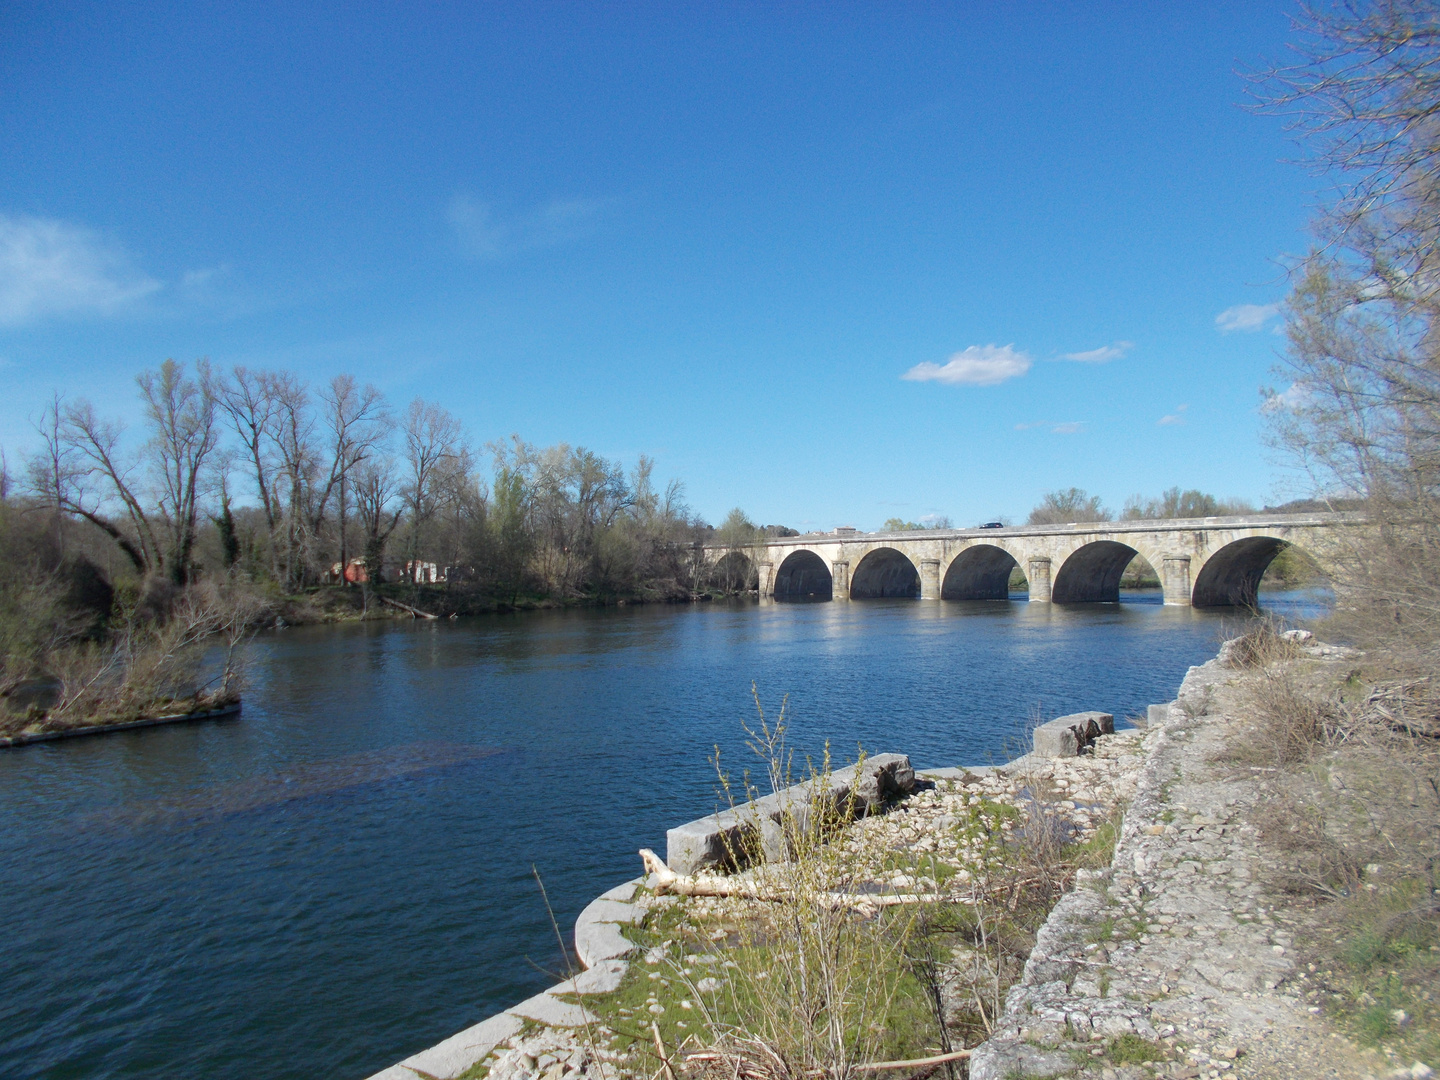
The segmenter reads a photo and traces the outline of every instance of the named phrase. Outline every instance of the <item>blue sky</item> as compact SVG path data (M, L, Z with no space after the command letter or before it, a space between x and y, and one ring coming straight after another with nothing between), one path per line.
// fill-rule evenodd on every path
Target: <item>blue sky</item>
M398 405L423 395L460 416L478 444L516 432L534 443L568 441L629 462L647 452L712 522L738 504L759 521L817 528L947 513L961 524L1026 513L1044 491L1076 484L1112 503L1177 484L1264 502L1287 494L1262 442L1258 391L1283 344L1270 307L1285 295L1282 257L1302 251L1317 187L1277 120L1247 113L1241 69L1284 54L1290 6L1278 4L565 4L3 5L0 23L0 442L12 459L35 443L29 426L53 391L88 397L116 416L135 416L133 375L167 358L294 369L316 385L343 371L378 385Z

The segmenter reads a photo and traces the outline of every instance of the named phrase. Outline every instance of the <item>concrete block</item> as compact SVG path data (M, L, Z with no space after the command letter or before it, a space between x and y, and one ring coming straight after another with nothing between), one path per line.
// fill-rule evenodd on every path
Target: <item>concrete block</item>
M1055 758L1076 756L1089 746L1099 735L1114 733L1114 719L1112 714L1095 711L1089 711L1059 717L1036 728L1033 737L1034 753L1039 757Z
M408 1069L407 1080L413 1080L417 1075L426 1075L448 1080L461 1075L488 1055L495 1046L519 1033L524 1024L520 1018L507 1012L496 1015L406 1059L392 1069ZM387 1071L372 1080L392 1080Z
M727 865L759 855L769 860L789 857L787 830L791 825L802 832L810 827L810 819L817 806L840 807L853 797L868 811L876 808L888 800L914 790L915 773L907 755L886 754L869 757L858 779L853 766L831 773L825 792L816 792L811 780L667 831L666 862L670 869L681 874L692 874L702 868Z
M908 794L914 789L915 774L908 755L880 754L867 758L856 785L856 795L871 808L898 796Z
M732 861L732 856L752 847L755 841L747 836L746 822L736 811L724 811L667 830L666 862L671 870L680 874L692 874L700 868L724 865Z
M1034 730L1033 737L1034 754L1039 757L1057 758L1077 756L1081 745L1078 734L1074 727L1062 720L1057 719L1041 725Z
M548 992L541 992L506 1011L512 1015L536 1021L548 1026L572 1028L598 1022L598 1017L582 1006L561 1001Z

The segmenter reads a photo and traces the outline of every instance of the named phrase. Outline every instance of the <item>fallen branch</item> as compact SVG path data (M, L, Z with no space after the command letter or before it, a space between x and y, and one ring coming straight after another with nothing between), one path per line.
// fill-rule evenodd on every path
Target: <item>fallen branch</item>
M435 620L440 617L402 602L382 596L378 598L384 603L410 614L415 618L420 618L430 620Z
M966 1049L920 1059L866 1063L853 1066L853 1072L873 1072L926 1067L971 1058L972 1050Z
M779 903L792 899L784 891L762 889L760 882L744 879L705 878L676 874L652 849L641 849L639 853L646 872L656 878L655 890L658 896L668 893L685 896L714 897L733 897ZM828 892L819 895L832 907L848 907L862 910L897 905L914 904L943 899L939 894L927 896L916 894L871 894Z
M668 1055L665 1048L660 1031L656 1022L652 1020L652 1032L657 1054L662 1062L663 1070L669 1080L677 1080Z
M923 1068L971 1058L973 1050L965 1049L929 1057L916 1059L863 1063L852 1066L853 1072L875 1072L890 1071L911 1068ZM750 1075L760 1075L752 1070L744 1067L743 1059L738 1055L707 1051L687 1054L685 1058L686 1063L693 1062L740 1061L741 1065L741 1072ZM825 1076L825 1070L817 1070L806 1075Z

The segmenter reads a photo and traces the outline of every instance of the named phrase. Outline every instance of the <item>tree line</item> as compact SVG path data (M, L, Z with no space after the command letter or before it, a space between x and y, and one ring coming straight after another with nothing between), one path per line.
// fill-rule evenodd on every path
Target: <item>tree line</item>
M445 580L517 598L524 593L563 597L689 593L697 583L693 544L713 532L688 509L678 480L658 487L651 458L642 456L631 470L580 446L537 447L516 437L478 446L445 407L418 398L396 411L380 391L344 373L313 389L291 371L219 370L204 360L189 366L169 360L136 379L145 429L138 440L84 399L53 398L37 426L40 446L17 478L2 480L8 496L92 527L111 541L137 578L183 588L209 574L239 574L290 594L324 583Z

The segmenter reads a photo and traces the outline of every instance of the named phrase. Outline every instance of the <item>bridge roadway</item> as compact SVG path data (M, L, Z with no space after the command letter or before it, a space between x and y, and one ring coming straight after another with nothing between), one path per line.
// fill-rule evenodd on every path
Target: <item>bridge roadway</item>
M1279 551L1294 544L1323 569L1338 551L1345 532L1361 524L1356 514L1305 513L1156 520L1149 519L1047 526L867 533L844 530L768 540L741 547L705 545L706 561L741 580L754 579L762 598L833 598L908 597L954 599L1008 599L1011 570L1018 564L1029 582L1029 602L1117 602L1121 575L1136 554L1143 556L1161 579L1165 605L1226 606L1253 604L1261 575Z

